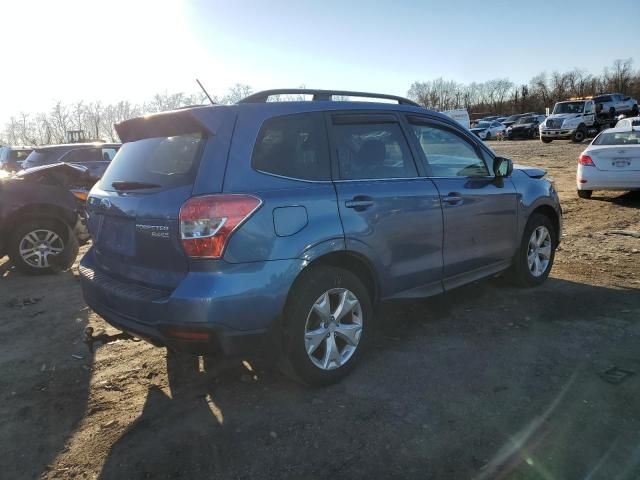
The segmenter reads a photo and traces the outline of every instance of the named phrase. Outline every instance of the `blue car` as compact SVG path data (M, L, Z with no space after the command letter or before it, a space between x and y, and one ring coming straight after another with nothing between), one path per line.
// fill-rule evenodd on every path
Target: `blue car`
M124 144L87 200L88 226L94 242L80 263L81 284L86 303L112 326L170 350L198 354L246 354L268 347L279 353L284 370L306 384L323 385L338 381L354 368L372 327L375 306L382 300L424 298L506 271L515 284L535 287L548 277L561 234L562 213L555 187L538 168L514 167L509 159L497 157L482 141L451 119L400 97L354 92L313 90L272 90L251 95L235 105L200 106L128 120L115 126ZM309 101L282 101L282 95L298 94Z

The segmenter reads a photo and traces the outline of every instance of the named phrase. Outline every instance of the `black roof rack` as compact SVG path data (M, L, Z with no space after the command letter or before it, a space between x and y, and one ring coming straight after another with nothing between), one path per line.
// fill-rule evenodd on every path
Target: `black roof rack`
M392 95L350 91L334 90L298 89L273 89L255 93L239 101L238 103L266 103L269 97L280 95L313 95L312 101L332 101L332 96L344 96L370 98L393 100L397 101L401 105L407 105L421 107L418 103L403 97Z

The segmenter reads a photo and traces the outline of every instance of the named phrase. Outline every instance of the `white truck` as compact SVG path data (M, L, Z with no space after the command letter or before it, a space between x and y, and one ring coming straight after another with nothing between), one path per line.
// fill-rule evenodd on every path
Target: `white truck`
M585 138L595 136L599 132L602 125L608 125L611 120L599 117L596 112L596 105L594 101L590 96L585 98L573 98L569 100L556 103L551 114L539 125L540 138L543 143L549 143L556 139L569 139L573 142L577 143L582 142Z

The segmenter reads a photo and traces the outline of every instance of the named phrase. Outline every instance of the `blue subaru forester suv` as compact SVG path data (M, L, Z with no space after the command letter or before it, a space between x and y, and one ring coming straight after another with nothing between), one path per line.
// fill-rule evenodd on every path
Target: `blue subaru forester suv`
M201 106L128 120L115 126L124 144L88 199L88 224L94 243L80 263L83 296L92 309L117 328L175 352L245 354L269 344L281 357L284 370L307 384L327 384L339 380L354 367L372 324L374 306L381 300L427 297L505 271L518 285L533 286L542 283L549 274L561 234L562 216L557 192L539 168L514 167L509 159L498 157L480 140L453 120L400 97L354 92L311 90L275 90L257 93L232 106ZM290 93L311 101L281 101Z

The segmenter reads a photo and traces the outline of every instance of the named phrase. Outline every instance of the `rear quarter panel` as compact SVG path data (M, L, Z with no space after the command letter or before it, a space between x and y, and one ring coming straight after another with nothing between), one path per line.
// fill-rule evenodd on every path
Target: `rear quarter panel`
M251 157L260 127L265 120L274 116L290 114L297 112L284 110L281 105L274 105L273 109L258 105L248 105L239 112L229 153L223 191L227 193L248 193L258 196L263 202L258 211L232 235L223 258L229 262L234 263L301 258L313 260L309 257L332 251L344 249L344 236L338 211L335 189L331 181L309 181L286 178L257 171L252 168Z

